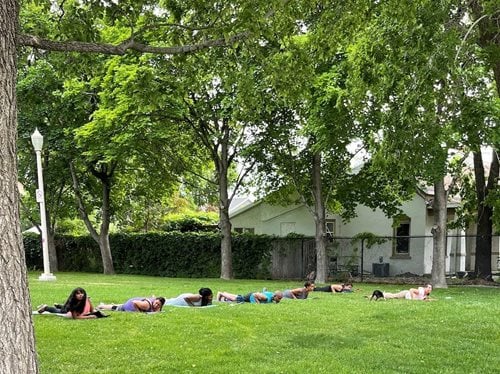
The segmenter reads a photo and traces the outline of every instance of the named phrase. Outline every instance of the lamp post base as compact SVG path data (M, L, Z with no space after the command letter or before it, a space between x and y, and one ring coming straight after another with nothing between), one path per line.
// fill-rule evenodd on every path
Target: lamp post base
M55 276L51 273L42 273L39 277L38 279L41 281L54 281L56 280L56 276Z

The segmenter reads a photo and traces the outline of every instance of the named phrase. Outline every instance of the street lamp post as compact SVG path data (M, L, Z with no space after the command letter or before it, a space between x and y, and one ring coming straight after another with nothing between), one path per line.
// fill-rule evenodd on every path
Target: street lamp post
M47 223L46 216L44 192L43 175L41 157L41 152L43 144L43 137L40 133L37 128L31 136L32 143L36 154L38 181L38 188L36 191L36 201L39 203L41 220L42 238L43 262L44 268L44 272L40 275L39 280L46 281L52 281L57 279L50 271L50 263L48 249Z

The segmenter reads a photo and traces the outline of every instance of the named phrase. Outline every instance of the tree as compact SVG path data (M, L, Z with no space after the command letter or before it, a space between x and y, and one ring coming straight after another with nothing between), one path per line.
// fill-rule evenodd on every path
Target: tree
M183 115L178 118L178 124L191 133L202 147L212 162L215 172L215 183L218 193L219 227L221 234L221 279L233 279L232 260L231 227L229 216L229 207L234 196L243 183L246 176L253 167L253 162L245 157L245 151L261 137L260 128L268 125L263 114L264 91L259 81L262 77L249 51L242 47L235 51L213 50L185 59L179 63L180 85L185 93L183 100Z
M42 155L46 201L46 211L48 226L48 233L49 255L51 270L57 272L57 256L53 241L54 234L59 220L75 213L73 196L69 193L71 188L67 157L73 153L68 151L74 148L65 133L65 128L61 125L71 121L82 113L75 113L74 107L69 111L61 95L64 90L63 82L57 68L57 59L65 61L61 56L40 56L36 54L29 56L19 53L19 66L17 86L18 118L18 131L20 139L18 143L19 179L27 192L22 200L22 204L24 216L30 216L31 226L39 224L39 209L34 198L33 190L36 185L36 170L32 146L30 140L30 135L37 127L44 136L44 145ZM29 64L22 62L29 60ZM67 116L70 112L72 117Z
M426 1L404 4L389 2L368 4L354 1L350 3L363 17L363 27L356 23L345 31L349 35L353 35L352 29L359 30L344 46L349 64L347 84L352 112L365 128L373 127L363 139L372 160L369 166L388 176L390 180L403 180L424 181L435 186L434 212L436 216L432 275L437 287L446 287L444 270L446 221L446 197L448 193L443 187L443 178L449 170L448 151L454 148L464 148L468 145L459 125L464 107L457 98L465 92L459 83L460 63L450 64L454 59L464 31L460 23L463 15L453 2L430 3ZM473 128L475 132L483 128L484 122L478 121ZM318 32L327 28L328 19L323 26L320 17ZM347 22L352 21L352 13L343 18Z
M154 53L168 55L188 53L202 50L206 48L227 46L248 36L251 32L260 28L264 22L257 22L248 15L264 15L274 4L264 1L250 3L236 1L223 4L218 3L192 1L167 3L172 7L159 16L160 10L156 1L114 2L91 1L85 2L63 1L58 8L51 9L53 2L22 3L23 5L38 6L57 21L60 26L59 40L51 40L40 37L47 29L34 26L28 22L24 24L34 35L18 33L19 1L7 0L0 3L0 75L2 82L0 89L0 102L2 109L0 116L0 137L2 144L0 148L0 222L3 229L0 237L2 252L0 263L3 275L0 282L2 289L2 329L0 351L5 372L38 372L31 319L25 264L19 222L16 157L16 101L15 88L16 66L16 47L22 45L51 51L97 53L122 55L132 51L140 53ZM101 27L93 27L97 23L104 26L105 21L119 23L133 32L127 38L116 44L110 44L105 36L97 34ZM182 13L189 25L165 23L165 15ZM207 38L202 30L218 30L217 38ZM188 40L179 37L179 30L183 30L190 36ZM179 46L157 46L159 44ZM165 38L158 41L158 35ZM261 12L256 12L256 5Z
M16 141L17 135L16 128L17 114L15 88L16 72L16 56L17 20L19 8L17 1L7 0L0 3L0 71L0 105L2 109L0 116L0 218L0 224L2 228L0 236L0 246L2 254L0 258L0 267L2 274L0 278L0 330L1 334L0 353L2 357L1 371L7 373L24 372L38 372L38 366L35 348L33 326L30 315L31 308L28 290L26 266L19 220L19 193L17 183Z
M493 130L488 138L493 141L493 145L489 176L485 178L485 170L480 147L474 149L474 167L476 188L477 210L477 230L475 268L476 275L485 278L489 278L491 274L492 237L493 231L493 220L495 203L499 188L498 180L500 171L498 148L498 130ZM500 101L500 37L498 32L500 20L500 15L497 2L488 0L467 0L466 5L474 22L471 27L474 36L472 40L480 47L485 60L493 75L493 79L496 84L496 100ZM498 128L498 116L496 124Z
M14 0L7 0L0 3L0 74L1 79L0 92L0 102L2 109L0 116L0 137L1 141L0 154L0 220L2 231L0 239L2 254L0 261L3 276L0 281L1 295L1 338L0 351L2 358L2 372L8 373L13 372L38 373L33 326L31 320L31 308L27 285L27 276L19 220L19 196L17 180L16 141L17 136L16 125L16 95L15 91L16 67L16 47L23 44L50 49L87 51L88 44L66 44L66 49L62 48L65 43L53 43L30 36L25 36L17 34L18 28L19 2ZM192 49L198 49L214 45L225 45L227 40L223 39L217 42L211 41ZM130 47L139 46L130 42L119 48L111 48L112 52L123 53ZM162 49L162 53L186 52L191 48L168 49ZM102 51L110 52L107 45L91 49L97 52Z

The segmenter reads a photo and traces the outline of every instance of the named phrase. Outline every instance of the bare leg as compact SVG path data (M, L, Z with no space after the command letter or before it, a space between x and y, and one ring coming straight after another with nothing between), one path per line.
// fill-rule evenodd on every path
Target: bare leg
M218 292L217 295L217 301L235 301L237 296L237 295L232 294L225 292Z
M384 292L384 299L405 299L407 294L410 291L406 290L404 290L397 293L392 293Z
M102 304L102 303L98 305L96 309L103 310L115 310L123 304Z

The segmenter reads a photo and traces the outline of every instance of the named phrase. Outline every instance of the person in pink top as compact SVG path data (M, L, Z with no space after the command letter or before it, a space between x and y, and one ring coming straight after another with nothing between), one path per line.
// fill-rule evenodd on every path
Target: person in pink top
M432 291L432 285L427 283L425 287L412 288L411 287L409 291L411 296L411 299L416 300L426 300L430 297L429 296Z
M86 292L83 288L78 287L73 290L65 303L60 308L56 307L50 307L44 304L38 307L38 313L41 314L45 312L61 314L66 314L66 317L76 319L84 319L105 317L107 316L98 311L95 311L93 306Z
M379 290L375 290L370 298L370 301L373 300L377 301L379 299L385 299L383 300L392 299L396 299L419 300L431 300L429 297L431 292L433 288L431 284L427 284L425 287L411 288L409 290L405 290L395 293L383 292Z

